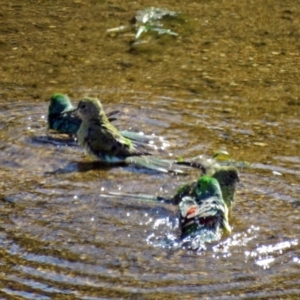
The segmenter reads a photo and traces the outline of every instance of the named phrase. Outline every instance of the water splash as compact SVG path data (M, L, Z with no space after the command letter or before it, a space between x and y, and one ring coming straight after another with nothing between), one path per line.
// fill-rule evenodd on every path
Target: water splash
M293 240L280 242L276 244L272 245L262 245L251 251L246 251L245 254L246 258L250 257L255 259L254 260L255 264L261 267L264 269L270 268L271 264L275 262L276 257L283 254L283 251L288 249L294 246L298 245L298 241L299 240L295 239Z

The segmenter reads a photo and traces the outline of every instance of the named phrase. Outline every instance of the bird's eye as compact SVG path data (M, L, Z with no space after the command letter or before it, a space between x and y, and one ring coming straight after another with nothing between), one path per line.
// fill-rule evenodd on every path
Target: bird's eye
M85 103L84 105L83 103L81 106L81 109L85 109L86 107Z

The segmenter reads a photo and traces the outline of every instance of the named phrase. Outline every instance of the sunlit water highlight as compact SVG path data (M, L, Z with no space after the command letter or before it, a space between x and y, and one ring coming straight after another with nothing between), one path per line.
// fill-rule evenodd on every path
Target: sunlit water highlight
M133 297L153 299L154 296L175 298L181 292L187 297L211 297L215 299L248 298L296 297L300 292L298 285L300 253L298 249L299 229L299 156L282 154L263 160L258 147L252 147L253 156L226 149L238 160L250 160L251 168L241 169L241 182L238 187L237 202L233 209L230 220L233 230L232 236L224 236L217 242L201 245L193 250L177 241L179 232L176 207L141 200L109 195L110 191L120 191L133 194L172 195L179 185L196 178L197 170L185 177L144 172L130 167L94 168L89 164L80 148L73 142L63 142L67 137L51 135L47 138L46 119L47 104L28 103L24 106L18 103L3 110L1 114L1 151L0 155L2 183L1 201L0 246L2 270L0 292L3 297L20 297L26 299L50 299L71 296L75 299L102 299L102 295L119 298ZM251 132L251 120L243 125L246 131L234 130L240 127L239 121L220 122L220 111L208 109L210 105L215 106L219 101L211 102L200 99L192 99L182 114L178 114L181 103L191 99L177 99L160 97L151 110L135 107L130 100L136 98L143 107L151 106L150 95L143 105L143 96L134 93L124 92L129 103L120 105L105 105L106 110L121 109L120 119L115 123L120 129L140 130L145 133L165 137L161 142L166 150L158 153L165 158L170 155L189 157L200 153L211 154L223 146L221 141L225 131L229 131L231 139L242 140ZM203 109L201 113L196 113L193 105ZM229 108L235 109L235 103L227 103ZM138 115L133 126L131 117ZM172 101L172 110L167 109ZM56 140L47 140L50 136Z

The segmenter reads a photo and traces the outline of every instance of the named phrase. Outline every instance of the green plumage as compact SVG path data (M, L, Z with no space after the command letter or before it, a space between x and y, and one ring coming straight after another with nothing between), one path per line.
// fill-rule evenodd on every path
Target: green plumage
M48 123L48 128L56 131L60 133L75 135L79 129L81 124L81 119L77 116L68 112L73 110L76 108L72 104L68 96L60 93L56 93L51 96L49 105L48 110L48 115L47 119ZM111 116L117 113L117 111L114 111L108 114L110 122L116 119Z
M221 166L220 164L216 163L214 159L209 159L199 156L197 159L197 165L195 162L196 158L179 163L181 164L188 165L200 168L204 175L208 175L213 177L218 180L220 187L222 191L223 198L228 208L230 210L235 200L235 194L236 186L239 181L239 176L238 171L235 167L231 166ZM190 183L186 184L179 188L173 198L172 197L174 204L178 204L184 196L196 197L196 191L197 181L195 181Z
M50 100L50 104L48 110L48 128L56 131L60 133L72 134L76 134L81 124L81 120L77 117L69 113L61 113L66 110L70 110L74 109L74 108L68 96L62 94L56 93L51 96Z
M199 235L203 242L208 241L217 240L220 238L222 231L230 233L232 231L228 221L228 209L223 199L219 183L215 178L208 176L202 176L197 181L195 189L195 197L186 196L182 198L179 204L179 221L181 232L181 238L189 237L193 238Z
M79 102L76 112L82 121L77 134L79 144L93 157L108 163L117 163L124 162L127 157L134 156L147 155L148 153L137 150L132 144L130 140L122 136L120 132L110 123L103 109L101 102L95 98L84 98Z

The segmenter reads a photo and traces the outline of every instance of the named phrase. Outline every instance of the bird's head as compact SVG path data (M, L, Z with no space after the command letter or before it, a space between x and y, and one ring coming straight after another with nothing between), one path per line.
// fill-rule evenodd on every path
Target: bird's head
M222 192L223 198L228 208L230 209L235 200L235 192L237 184L240 180L239 176L238 171L235 167L231 166L221 166L213 175L214 178L216 178L220 185Z
M213 175L213 177L217 179L221 186L222 185L231 186L235 186L237 182L241 181L240 180L239 176L238 171L235 167L231 166L221 166Z
M87 97L80 100L76 109L69 111L68 111L77 115L83 120L89 120L94 118L98 118L104 115L105 115L101 102L96 98L91 98ZM63 111L66 112L68 112L67 111Z
M221 189L219 183L215 178L208 176L201 176L197 181L196 189L197 201L199 201L212 197L216 196L217 197L222 197L222 194Z
M48 110L49 115L54 114L60 114L64 111L66 110L70 110L74 108L68 96L63 94L57 93L56 93L52 95L50 99L50 104Z

